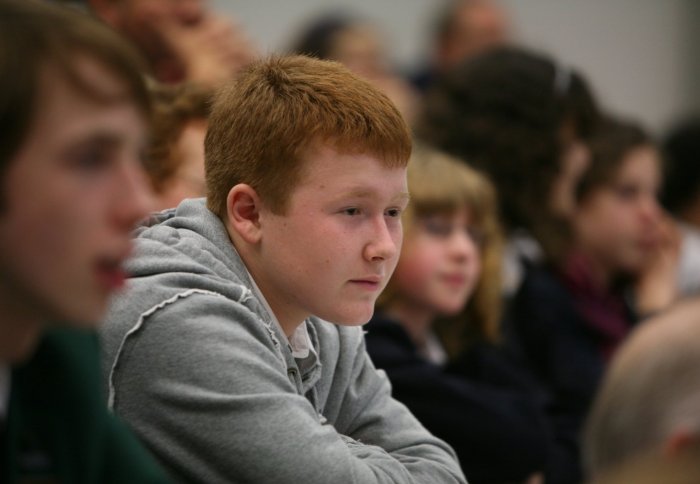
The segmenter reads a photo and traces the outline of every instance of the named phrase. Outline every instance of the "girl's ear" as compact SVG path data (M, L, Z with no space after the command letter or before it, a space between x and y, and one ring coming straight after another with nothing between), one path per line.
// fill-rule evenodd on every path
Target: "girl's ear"
M258 194L250 185L244 184L238 184L231 188L228 194L226 204L227 209L226 218L227 225L233 229L243 240L250 244L255 244L259 241L261 236L260 225L260 215L261 203Z

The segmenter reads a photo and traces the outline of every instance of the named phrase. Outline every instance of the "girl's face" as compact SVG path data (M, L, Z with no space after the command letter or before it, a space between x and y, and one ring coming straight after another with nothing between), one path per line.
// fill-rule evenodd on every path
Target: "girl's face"
M400 298L421 309L440 315L452 315L462 310L477 284L481 273L480 246L482 237L472 225L469 214L465 209L451 215L435 215L416 219L405 237L403 250L394 274L394 281Z
M582 248L602 268L610 274L625 273L634 274L640 271L659 243L659 225L661 221L661 210L657 201L657 193L660 183L660 160L657 152L652 146L643 146L631 150L624 158L615 177L609 185L599 187L585 198L578 207L574 219L574 228Z

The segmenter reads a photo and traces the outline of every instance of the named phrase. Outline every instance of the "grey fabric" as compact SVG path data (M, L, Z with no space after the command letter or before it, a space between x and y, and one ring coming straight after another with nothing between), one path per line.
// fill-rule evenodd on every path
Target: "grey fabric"
M171 474L183 482L316 483L465 483L454 452L445 443L429 434L403 405L391 398L387 376L374 368L365 351L362 327L342 327L311 317L306 322L315 351L303 360L295 360L285 339L252 292L249 277L222 224L201 200L184 201L177 209L164 212L138 231L135 256L128 266L130 277L126 290L115 298L102 332L110 406L129 423Z

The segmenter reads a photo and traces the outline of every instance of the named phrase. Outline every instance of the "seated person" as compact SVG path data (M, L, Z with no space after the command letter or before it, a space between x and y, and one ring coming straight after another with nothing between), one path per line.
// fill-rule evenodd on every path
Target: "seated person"
M114 33L85 15L42 2L30 0L4 0L0 2L0 123L3 137L0 154L0 482L124 483L167 482L160 469L130 432L108 412L102 397L96 325L106 308L110 294L124 283L122 264L130 252L132 227L149 212L151 199L140 163L149 108L148 96L135 55Z
M548 446L545 416L542 409L528 392L525 378L500 355L494 343L499 337L498 321L500 306L500 263L503 247L496 219L495 197L492 186L486 179L462 162L427 148L415 150L408 167L408 179L411 202L403 217L405 238L397 269L379 300L376 313L367 327L366 341L369 354L376 365L387 372L396 398L407 406L426 427L455 448L469 483L522 482L545 469Z
M664 219L656 197L661 181L660 155L649 136L635 123L610 120L591 139L591 164L583 176L577 191L577 205L572 218L574 242L560 264L539 267L531 266L509 310L506 322L513 345L519 348L551 399L560 436L568 435L572 448L578 449L580 430L607 363L641 316L663 308L672 302L675 269L673 244L664 239Z
M256 62L216 96L205 143L207 199L185 200L173 211L164 211L138 231L136 256L129 266L129 289L114 300L103 334L110 407L128 421L174 477L185 482L343 483L416 482L449 483L466 482L450 446L428 433L405 407L391 398L387 377L373 367L366 353L361 325L371 318L375 301L395 267L402 238L400 216L408 201L405 171L412 143L406 125L387 97L337 63L297 56Z
M151 137L144 164L156 197L156 211L177 206L184 198L197 198L205 195L204 167L204 140L206 132L212 92L197 85L185 83L174 87L153 83L151 87L154 107L151 125Z

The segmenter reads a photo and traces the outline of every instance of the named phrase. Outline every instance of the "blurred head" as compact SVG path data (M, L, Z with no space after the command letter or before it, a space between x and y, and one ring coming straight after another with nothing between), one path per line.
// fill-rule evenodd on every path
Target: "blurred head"
M208 0L87 0L97 16L135 43L151 63L156 60L173 55L168 44L162 36L159 29L165 24L171 24L184 27L193 26L201 22L208 7Z
M402 218L405 232L404 243L397 268L379 302L380 306L387 308L401 304L412 311L428 314L433 317L463 315L468 306L468 320L482 336L494 339L499 315L501 239L496 217L496 207L492 186L486 179L461 161L423 146L416 150L409 163L408 180L411 201Z
M292 53L308 55L322 59L334 60L343 64L352 71L368 79L373 79L386 75L389 70L382 40L378 32L370 22L348 14L328 14L317 19L303 32L292 49Z
M700 226L700 162L700 118L694 118L681 123L672 129L662 146L665 157L664 174L664 184L661 196L661 200L665 208L678 217L687 222Z
M157 196L157 210L177 206L184 198L205 197L204 156L204 142L212 94L210 90L191 84L181 84L175 87L153 84L151 89L154 101L154 109L151 126L151 141L146 155L145 166L153 188Z
M463 61L481 53L491 48L505 44L510 38L510 26L506 13L496 2L489 0L453 0L447 4L437 20L435 36L436 37L435 58L438 69L444 72L454 67Z
M455 156L469 160L470 164L485 173L495 185L499 200L501 219L506 230L527 229L551 252L554 244L552 240L562 233L561 222L568 218L574 205L574 188L589 159L584 144L598 120L597 107L583 78L575 72L539 55L520 49L502 47L488 52L460 65L445 75L428 95L424 112L417 129L419 137Z
M46 322L60 320L79 325L92 325L101 317L110 293L122 285L125 277L121 265L131 248L130 234L135 224L150 208L151 199L141 167L141 157L145 144L149 99L136 56L115 34L85 15L41 2L7 0L0 4L0 122L4 137L0 158L0 299L9 322L38 328Z
M650 137L636 124L622 121L607 121L591 141L591 165L582 178L577 191L578 205L573 219L576 244L609 275L623 274L632 275L639 273L645 266L659 243L659 224L661 220L661 210L657 200L657 196L661 181L661 164L659 154Z
M672 462L694 448L696 459L700 441L700 420L697 409L700 404L700 340L697 336L700 330L700 300L695 299L680 303L669 310L647 321L636 330L616 354L594 403L586 428L584 443L585 463L591 477L597 477L641 457L657 456L663 460ZM636 480L612 481L600 482L642 482ZM695 482L670 480L667 482Z
M233 185L244 183L254 188L265 205L275 212L282 214L291 195L301 180L307 155L321 147L332 147L338 154L368 154L389 166L404 166L410 154L411 142L407 126L396 108L387 97L338 63L299 56L270 58L256 63L244 70L236 80L220 91L214 102L205 143L207 202L210 209L221 216L226 214L226 198Z

